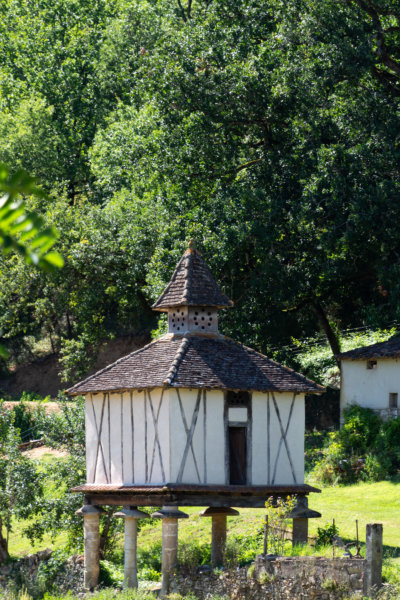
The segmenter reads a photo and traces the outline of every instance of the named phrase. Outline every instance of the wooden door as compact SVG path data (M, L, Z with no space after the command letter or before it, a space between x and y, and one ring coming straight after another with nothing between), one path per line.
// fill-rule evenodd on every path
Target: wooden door
M228 431L229 437L229 483L232 485L245 485L247 481L246 476L247 450L246 445L246 427L229 427Z

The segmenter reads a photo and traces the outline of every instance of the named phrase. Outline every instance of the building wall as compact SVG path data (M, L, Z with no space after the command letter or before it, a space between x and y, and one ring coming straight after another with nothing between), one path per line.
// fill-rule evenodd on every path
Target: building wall
M218 484L225 483L224 426L224 395L222 391L215 391L180 389L170 389L169 394L170 417L171 481L175 482L199 484Z
M113 394L95 394L86 396L86 437L87 483L164 483L169 481L169 418L168 395L160 389L136 391Z
M304 394L296 395L292 393L278 393L272 394L253 392L250 411L242 407L225 409L225 400L223 391L170 390L169 400L171 423L170 429L171 441L171 481L196 484L229 484L229 472L226 448L226 428L232 424L247 426L248 455L247 485L301 484L304 482L304 431L305 423ZM186 428L183 420L182 410L185 414ZM193 427L193 436L189 435Z
M265 393L255 392L253 395L252 426L253 431L252 436L253 449L252 456L252 485L299 484L304 483L304 442L305 420L304 395L289 393Z
M341 414L341 419L343 422L343 410L348 406L354 404L373 409L385 415L389 416L389 393L398 393L400 407L400 362L395 359L385 358L387 359L377 359L375 369L367 369L367 360L341 360L341 396L340 400ZM397 410L392 412L394 412L393 416L397 416Z
M87 483L158 484L172 482L199 484L229 484L229 457L227 438L228 427L235 426L247 426L247 485L302 484L304 480L304 396L291 393L253 393L250 408L227 407L224 391L215 390L163 389L88 395L86 399L86 427Z

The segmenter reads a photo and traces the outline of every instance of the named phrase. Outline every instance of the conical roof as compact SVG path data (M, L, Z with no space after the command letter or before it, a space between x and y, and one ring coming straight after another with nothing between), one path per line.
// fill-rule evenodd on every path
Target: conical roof
M180 306L204 306L221 308L225 308L233 306L233 302L223 293L215 281L210 271L200 253L190 245L180 260L174 272L170 282L153 306L154 310L166 312L168 308Z

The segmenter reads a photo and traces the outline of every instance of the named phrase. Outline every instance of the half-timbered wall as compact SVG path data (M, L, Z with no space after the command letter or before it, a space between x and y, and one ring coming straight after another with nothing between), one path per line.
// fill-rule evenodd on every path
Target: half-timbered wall
M304 480L304 441L305 419L304 394L282 393L262 393L254 392L252 406L252 485L302 484Z
M151 390L87 395L86 402L87 483L158 484L162 483L229 484L229 456L227 456L228 430L230 426L245 426L247 433L247 485L302 484L304 480L304 394L252 392L249 408L227 406L225 393L220 390L158 389Z
M180 389L173 389L169 391L171 446L171 481L183 483L204 484L217 484L225 483L224 430L224 395L222 391L215 391Z
M119 393L93 394L86 397L86 437L87 483L164 483L170 480L169 465L169 417L168 394L160 389Z

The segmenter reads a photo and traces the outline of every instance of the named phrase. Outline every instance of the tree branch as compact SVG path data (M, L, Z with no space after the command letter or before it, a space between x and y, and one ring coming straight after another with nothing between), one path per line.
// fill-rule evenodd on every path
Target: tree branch
M177 0L178 4L179 7L182 15L182 17L185 23L187 22L187 19L185 11L182 5L181 0Z

